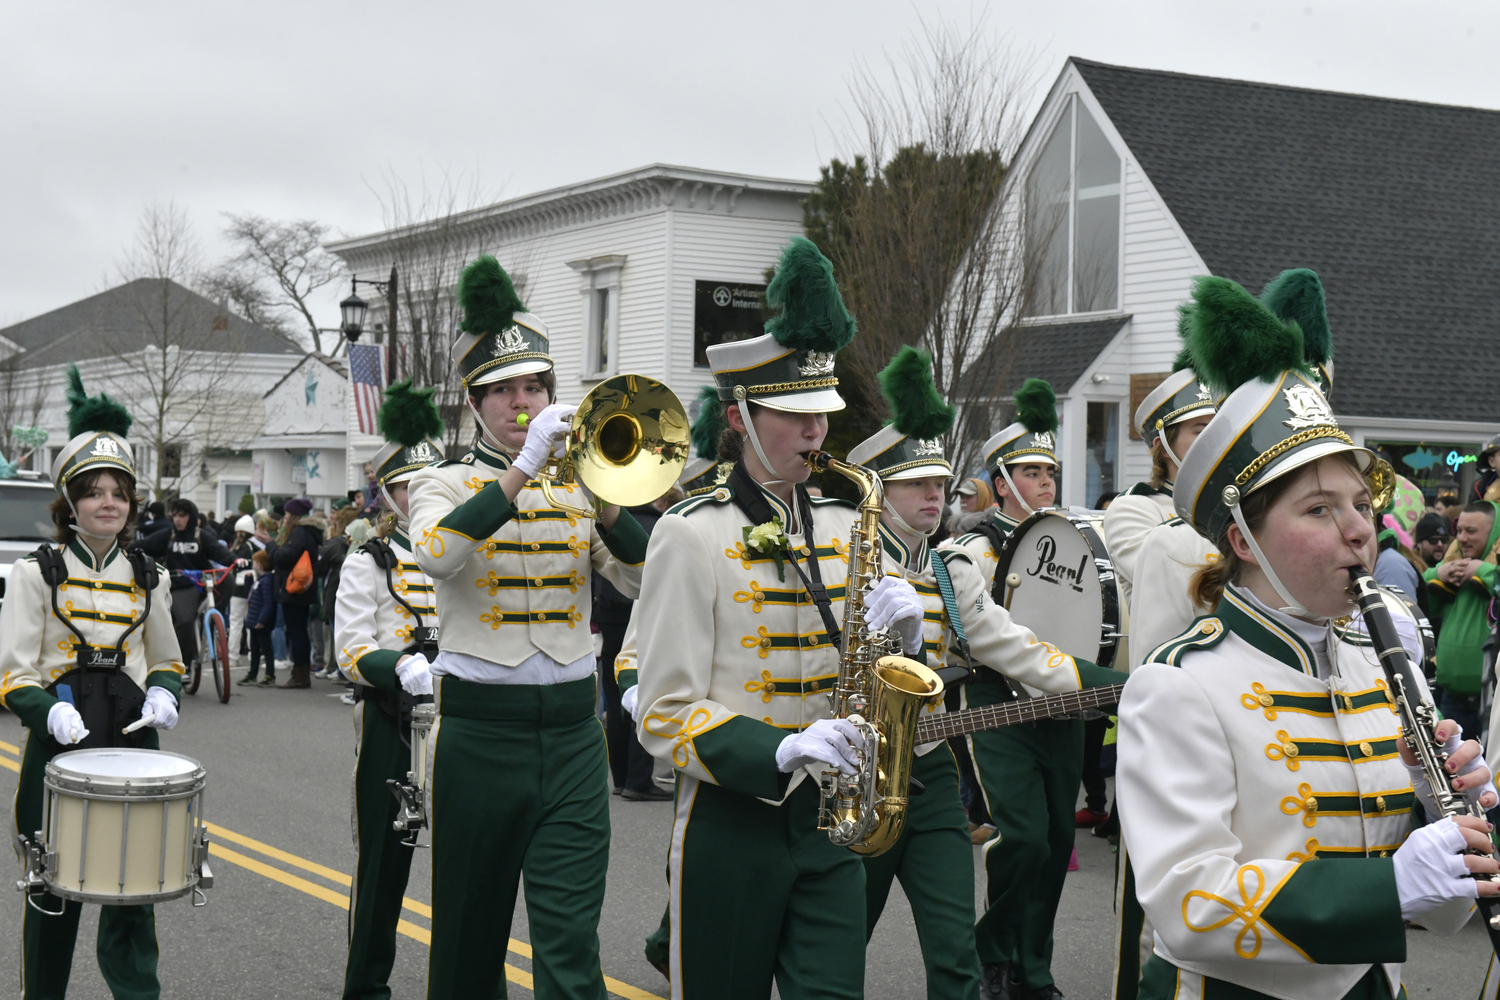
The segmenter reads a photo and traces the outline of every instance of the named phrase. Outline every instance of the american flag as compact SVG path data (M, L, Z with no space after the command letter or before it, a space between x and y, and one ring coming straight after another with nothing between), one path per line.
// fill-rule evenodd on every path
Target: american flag
M359 433L377 435L377 414L381 403L385 381L383 345L349 344L348 354Z

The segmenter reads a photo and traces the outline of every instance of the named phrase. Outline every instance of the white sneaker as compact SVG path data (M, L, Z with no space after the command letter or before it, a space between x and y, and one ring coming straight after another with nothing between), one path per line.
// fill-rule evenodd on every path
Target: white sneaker
M341 703L353 706L356 702L353 693L346 691L340 698Z
M286 671L290 669L291 664L289 659L275 660L275 667L276 671L281 672Z

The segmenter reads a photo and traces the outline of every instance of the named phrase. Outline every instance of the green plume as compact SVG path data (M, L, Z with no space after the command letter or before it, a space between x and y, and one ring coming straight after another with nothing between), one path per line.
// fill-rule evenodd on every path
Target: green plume
M403 447L411 447L429 438L442 438L445 428L434 399L434 388L416 389L409 378L392 384L388 387L377 417L379 430L387 440L398 443Z
M945 435L953 425L954 409L945 403L933 382L930 353L905 344L894 358L878 375L880 388L890 408L892 423L898 432L919 439L933 439Z
M127 435L134 420L124 406L103 393L93 397L87 397L78 367L74 365L68 369L66 397L69 404L68 417L70 438L86 432L111 432L123 438Z
M837 352L852 340L856 327L854 318L848 313L833 275L833 264L806 237L793 237L781 253L775 274L766 290L766 301L778 314L766 323L766 329L782 347L821 352Z
M1029 377L1015 394L1016 417L1031 433L1054 432L1058 426L1055 392L1047 381Z
M691 426L691 439L698 458L717 461L718 455L718 442L723 430L728 428L716 387L712 386L705 386L700 389L699 397L700 409L699 415Z
M1184 369L1192 368L1192 356L1188 347L1183 346L1174 359L1171 370L1173 374Z
M1263 305L1283 321L1294 321L1302 331L1305 358L1307 362L1326 365L1332 357L1331 333L1327 316L1324 290L1316 273L1310 269L1300 268L1285 270L1265 286L1259 297Z
M509 276L492 255L483 254L465 268L458 282L457 297L465 316L460 329L473 334L498 333L512 325L514 313L526 311Z
M1302 334L1296 323L1282 322L1238 283L1214 275L1195 278L1192 297L1181 308L1194 369L1208 387L1226 395L1251 379L1274 379L1282 370L1293 369L1306 372Z

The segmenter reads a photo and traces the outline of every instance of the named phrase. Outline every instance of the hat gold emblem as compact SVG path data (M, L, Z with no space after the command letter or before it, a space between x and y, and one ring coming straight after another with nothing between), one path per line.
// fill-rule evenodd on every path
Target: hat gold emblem
M1315 389L1305 384L1295 384L1283 391L1292 416L1283 422L1286 427L1295 430L1316 426L1338 426L1333 414L1325 398Z
M1199 381L1196 398L1198 402L1208 403L1212 401L1212 396L1207 386Z
M1054 434L1048 430L1034 434L1032 448L1050 452L1055 450L1055 441Z
M914 457L934 455L942 456L943 452L943 443L941 438L934 438L930 439L915 439L912 450Z
M120 457L120 451L118 445L112 438L102 436L96 439L91 455L95 456L115 458Z
M526 343L518 326L513 325L500 333L497 337L492 353L492 357L499 358L525 350Z
M800 375L804 378L829 376L834 372L835 356L833 352L807 352L799 362L798 369Z
M434 455L430 443L422 441L408 449L408 456L410 461L419 462L430 462L434 460Z

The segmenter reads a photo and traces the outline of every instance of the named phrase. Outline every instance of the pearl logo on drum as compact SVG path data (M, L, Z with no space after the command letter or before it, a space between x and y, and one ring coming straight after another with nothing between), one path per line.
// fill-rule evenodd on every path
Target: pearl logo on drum
M1075 568L1056 562L1057 544L1052 535L1044 534L1036 541L1036 564L1027 570L1027 575L1056 585L1067 584L1073 591L1081 593L1083 589L1080 584L1084 577L1085 570L1091 558L1088 554L1082 556L1079 565Z

